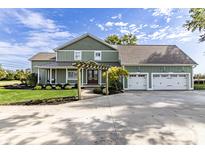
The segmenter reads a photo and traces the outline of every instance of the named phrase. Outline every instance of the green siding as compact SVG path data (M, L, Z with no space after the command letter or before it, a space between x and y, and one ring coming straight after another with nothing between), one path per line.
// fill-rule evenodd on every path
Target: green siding
M32 73L38 73L38 69L34 66L49 64L53 62L45 61L32 61L31 64L32 69Z
M170 72L179 73L190 73L192 77L192 67L190 66L125 66L125 69L129 72L140 72L149 73L149 88L151 88L151 73L164 73L162 72L166 73ZM127 80L125 77L125 88L127 88ZM192 82L191 80L191 85L192 83ZM190 79L192 80L192 78Z
M74 51L57 51L57 61L73 61L74 59Z
M112 49L112 48L94 39L90 37L86 37L76 42L74 42L74 43L63 48L60 50L108 50Z
M66 70L64 69L58 69L57 72L57 83L66 83Z
M103 51L101 49L102 53L102 57L101 62L115 62L119 61L119 59L118 52L114 51L115 50ZM74 51L58 51L57 54L57 61L74 61ZM81 55L82 57L82 61L94 60L94 52L96 51L82 51Z

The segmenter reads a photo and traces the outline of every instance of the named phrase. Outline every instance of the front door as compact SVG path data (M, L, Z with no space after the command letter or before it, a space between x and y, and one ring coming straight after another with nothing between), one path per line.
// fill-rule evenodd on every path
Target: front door
M88 84L98 84L98 71L96 70L87 70L88 80Z

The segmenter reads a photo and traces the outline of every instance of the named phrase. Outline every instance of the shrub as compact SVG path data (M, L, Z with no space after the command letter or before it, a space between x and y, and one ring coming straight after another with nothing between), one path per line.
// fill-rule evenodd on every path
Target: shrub
M61 84L56 84L56 88L57 86L62 88L64 86Z
M41 90L42 88L42 86L38 85L37 84L34 88L34 90Z
M50 85L46 85L45 89L48 90L52 90L52 86Z
M105 95L106 95L106 88L103 88L102 90L102 94Z
M72 87L71 85L65 85L64 88L65 90L69 90L73 88Z
M14 78L15 74L12 72L7 72L5 79L6 80L14 80Z
M56 90L60 90L63 89L59 86L56 86L55 88Z
M26 81L27 85L32 86L32 87L36 85L37 83L37 74L33 73L29 74Z
M102 92L101 88L94 88L93 91L93 93L97 94L101 94Z

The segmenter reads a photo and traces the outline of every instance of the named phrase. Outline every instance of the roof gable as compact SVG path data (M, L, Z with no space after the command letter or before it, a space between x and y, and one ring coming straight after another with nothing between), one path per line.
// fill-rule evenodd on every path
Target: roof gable
M60 50L115 50L117 49L113 46L98 38L90 34L85 34L64 44L54 49L55 51Z

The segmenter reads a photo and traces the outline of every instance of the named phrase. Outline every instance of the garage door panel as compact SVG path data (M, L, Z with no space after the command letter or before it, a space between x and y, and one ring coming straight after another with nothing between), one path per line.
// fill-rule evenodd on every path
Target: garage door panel
M189 83L188 81L189 79L187 74L153 74L153 89L156 90L184 90L188 89L188 83Z
M130 74L129 77L128 81L129 80L128 88L132 90L146 90L147 88L147 83L148 85L147 80L147 78L148 76L144 74Z

